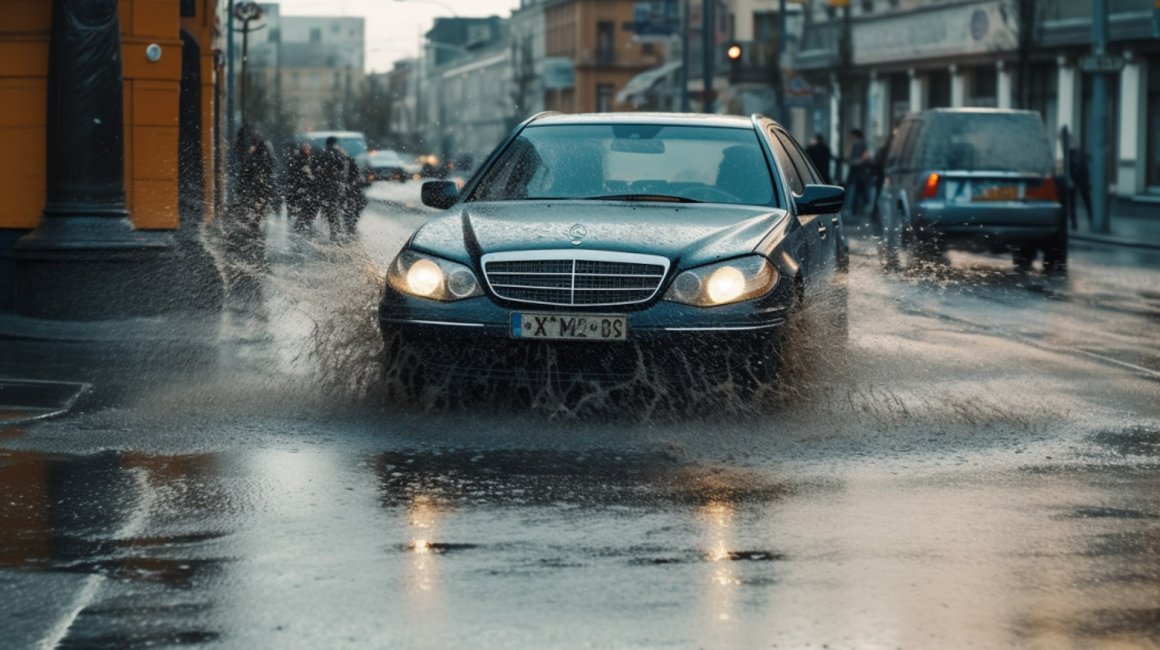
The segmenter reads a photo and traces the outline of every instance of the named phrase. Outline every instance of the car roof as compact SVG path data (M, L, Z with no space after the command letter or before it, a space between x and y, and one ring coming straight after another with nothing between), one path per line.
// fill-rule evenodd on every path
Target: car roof
M1018 109L1008 109L977 107L958 107L956 108L932 108L921 111L918 115L927 114L981 114L985 115L1002 114L1020 115L1025 114L1038 114L1037 111Z
M298 134L303 137L317 138L320 137L365 137L364 132L348 131L310 131Z
M753 129L753 118L748 116L693 113L610 112L612 113L583 113L579 114L543 113L536 116L529 122L529 126L569 124L574 125L609 124L643 124L701 126Z

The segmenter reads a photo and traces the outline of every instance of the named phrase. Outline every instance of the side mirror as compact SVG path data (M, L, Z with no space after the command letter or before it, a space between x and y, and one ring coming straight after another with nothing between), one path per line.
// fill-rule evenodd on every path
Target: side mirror
M799 214L830 214L840 212L843 208L845 197L845 191L841 186L814 184L806 184L802 196L795 197L795 206Z
M421 188L421 199L423 204L430 207L441 209L445 209L449 208L457 202L459 198L459 191L457 185L452 181L446 181L439 180L424 182Z

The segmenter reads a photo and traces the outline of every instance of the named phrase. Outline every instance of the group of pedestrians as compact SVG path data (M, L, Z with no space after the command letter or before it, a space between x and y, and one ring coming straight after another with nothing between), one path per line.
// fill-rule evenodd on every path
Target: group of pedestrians
M336 137L328 137L323 150L317 153L310 142L301 143L286 161L284 185L288 216L296 233L305 234L311 231L316 218L320 213L328 225L331 239L335 241L354 236L359 217L367 202L364 192L367 183L354 160L339 146Z
M315 151L310 142L301 143L287 157L279 177L270 147L255 129L246 124L239 132L234 146L231 170L234 184L231 208L232 229L241 249L260 248L262 222L266 217L278 211L284 201L291 224L297 233L306 234L313 230L314 221L320 214L328 224L331 239L336 241L349 238L355 234L358 220L367 203L364 192L368 184L355 161L339 146L336 138L330 136L323 151Z
M875 179L881 179L881 160L889 146L889 141L880 150L878 155L873 155L860 129L850 129L846 154L839 160L833 155L823 135L819 133L815 134L805 149L805 153L810 158L825 184L836 184L831 174L831 164L837 160L846 164L848 169L844 185L846 192L846 201L844 212L847 217L858 214L868 205L874 203L875 199L870 190L875 186Z

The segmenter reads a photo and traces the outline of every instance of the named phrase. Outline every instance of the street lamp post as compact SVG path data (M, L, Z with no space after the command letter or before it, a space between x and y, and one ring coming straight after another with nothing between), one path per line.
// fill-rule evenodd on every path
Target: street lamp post
M1101 70L1094 72L1092 79L1092 106L1089 125L1092 148L1092 162L1090 176L1092 192L1091 206L1092 210L1091 221L1092 230L1099 233L1109 233L1108 206L1107 156L1108 152L1106 138L1107 104L1107 73ZM1107 5L1105 0L1092 0L1092 49L1094 58L1104 58L1107 53Z
M242 75L240 99L240 107L242 123L246 125L246 100L248 85L248 37L250 32L261 30L264 26L251 28L250 23L262 17L262 10L256 2L243 2L234 6L235 17L242 22L242 33L243 37L242 50Z

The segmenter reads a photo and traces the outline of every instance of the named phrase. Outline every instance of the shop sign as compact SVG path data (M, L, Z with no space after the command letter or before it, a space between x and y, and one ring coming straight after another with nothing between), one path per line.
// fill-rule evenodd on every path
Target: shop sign
M560 90L574 88L574 68L572 59L565 57L548 57L542 61L542 76L544 88L548 90Z
M1121 57L1112 55L1090 55L1082 57L1079 61L1079 66L1082 71L1086 73L1118 73L1124 66L1125 62Z
M853 24L852 36L855 65L867 65L982 54L1013 49L1017 46L1017 31L1003 0L990 0L945 6L937 10L905 13L887 13Z

